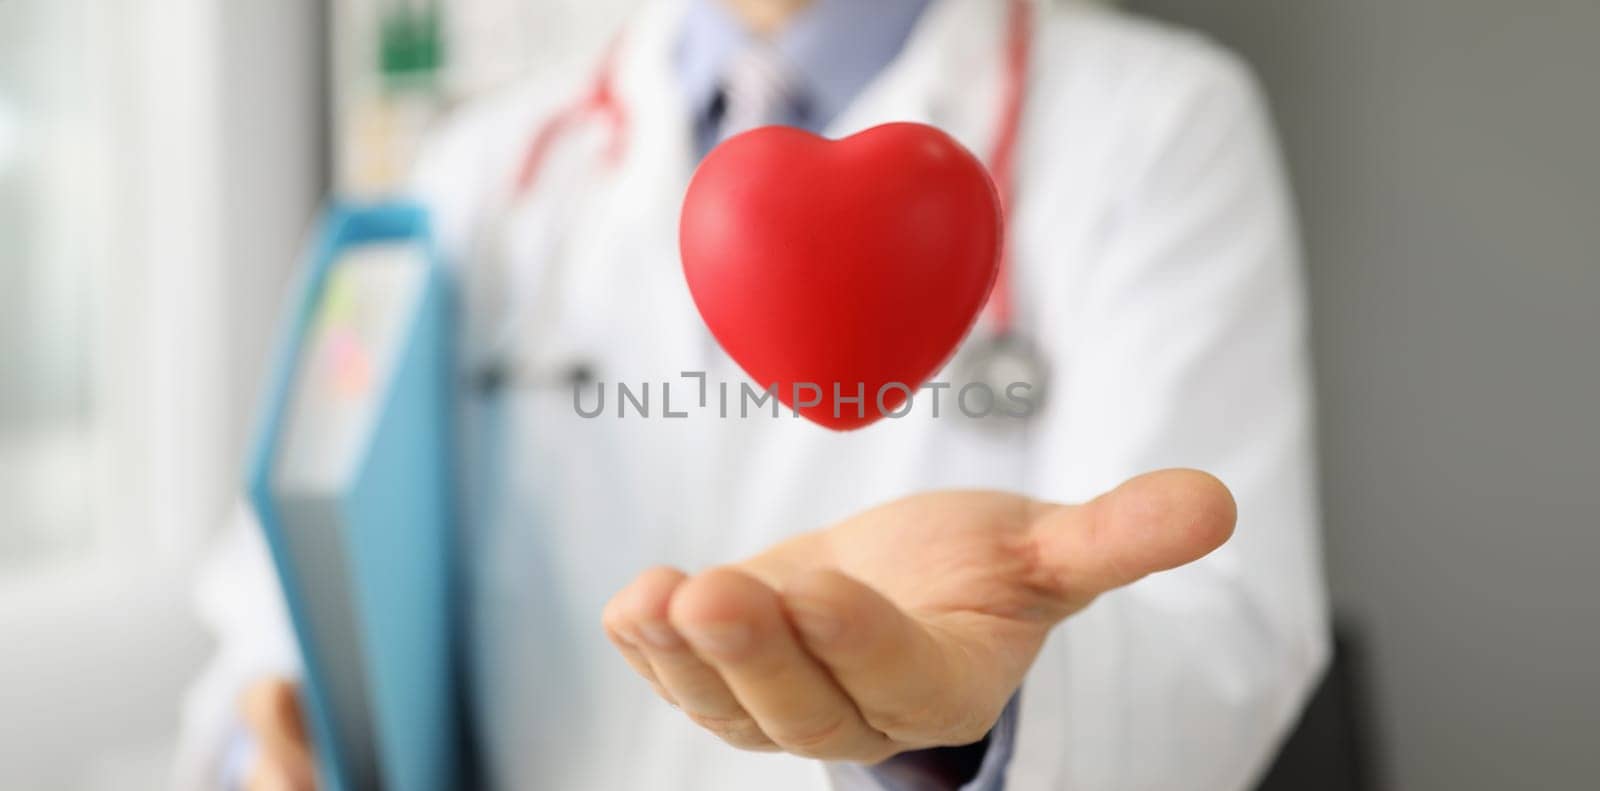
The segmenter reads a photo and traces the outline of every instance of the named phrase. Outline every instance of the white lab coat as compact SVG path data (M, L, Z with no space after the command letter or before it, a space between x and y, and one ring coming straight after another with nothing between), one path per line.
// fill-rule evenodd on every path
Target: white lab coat
M415 181L468 293L467 358L511 357L529 381L582 361L604 382L674 382L674 410L695 395L680 371L708 370L713 406L686 419L578 418L568 385L531 383L467 399L474 695L490 774L499 788L806 789L825 787L830 773L804 759L727 748L663 703L613 654L598 625L602 603L641 569L659 562L695 569L749 555L789 535L909 493L943 487L994 487L1067 502L1086 499L1143 470L1186 465L1215 472L1236 494L1240 522L1232 540L1203 560L1106 595L1055 630L1022 687L1011 789L1244 789L1267 764L1326 660L1328 638L1319 551L1305 307L1290 205L1263 105L1244 66L1203 39L1093 7L1052 5L1038 12L1010 235L1017 323L1050 361L1049 403L1024 429L994 431L951 415L950 392L936 420L927 408L844 435L792 418L717 419L714 383L745 381L709 338L689 299L677 258L676 215L692 165L688 122L671 69L677 2L649 7L620 38L617 85L628 115L623 161L612 171L599 164L606 128L597 122L560 140L530 197L508 210L504 196L533 130L584 86L586 74L527 87L458 114L428 150ZM977 152L988 152L998 110L1005 4L988 0L938 0L918 23L904 51L833 124L832 135L908 118L938 124ZM202 612L221 637L220 653L188 701L184 758L189 778L212 778L240 685L261 672L293 669L293 650L258 537L236 528L201 584Z

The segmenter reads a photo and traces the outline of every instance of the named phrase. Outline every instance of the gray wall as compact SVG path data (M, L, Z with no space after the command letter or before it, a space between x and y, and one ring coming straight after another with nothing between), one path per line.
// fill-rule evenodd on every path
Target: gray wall
M1588 0L1142 0L1133 9L1207 31L1252 61L1271 95L1298 193L1308 246L1321 398L1321 431L1328 557L1337 602L1365 633L1386 786L1404 789L1594 788L1600 781L1600 348L1600 2Z

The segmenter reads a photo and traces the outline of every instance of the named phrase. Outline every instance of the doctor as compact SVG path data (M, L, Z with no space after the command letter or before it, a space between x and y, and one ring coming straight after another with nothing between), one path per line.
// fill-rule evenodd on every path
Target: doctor
M462 111L431 144L414 182L463 281L468 302L463 382L474 715L488 780L497 788L618 789L1010 788L1027 789L1244 789L1263 770L1322 668L1328 650L1317 529L1305 315L1289 204L1261 101L1242 66L1204 40L1098 8L986 0L671 0L650 5L596 64ZM581 416L573 395L598 383L680 382L686 370L737 390L743 376L710 339L687 294L676 255L676 212L695 161L717 140L754 125L784 122L838 136L894 119L935 123L991 162L1008 198L1008 270L991 307L941 380L950 381L1000 337L1023 346L1043 402L1030 420L968 419L939 391L918 392L911 415L840 435L788 415ZM312 766L295 706L293 646L259 537L244 514L201 581L201 612L219 633L220 651L187 701L183 772L194 787L306 788Z

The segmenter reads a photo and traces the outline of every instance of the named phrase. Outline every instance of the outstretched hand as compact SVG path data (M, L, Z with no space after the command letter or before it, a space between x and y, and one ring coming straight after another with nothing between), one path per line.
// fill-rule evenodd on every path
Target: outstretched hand
M1227 489L1211 475L1190 470L1169 470L1141 475L1083 505L1058 505L1000 492L950 491L911 496L864 512L833 526L794 537L747 561L689 576L673 568L651 568L612 598L603 617L606 633L632 667L689 717L734 746L754 750L780 750L815 758L874 763L905 750L973 743L986 734L1031 665L1049 630L1105 592L1202 557L1226 541L1235 525L1235 504Z

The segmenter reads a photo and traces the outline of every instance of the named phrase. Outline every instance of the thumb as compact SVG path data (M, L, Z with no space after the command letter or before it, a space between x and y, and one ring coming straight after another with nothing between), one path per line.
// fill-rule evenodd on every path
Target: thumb
M1224 543L1231 536L1236 520L1236 505L1228 488L1209 473L1187 469L1170 469L1138 475L1090 502L1075 506L1044 506L1029 527L1044 584L1068 603L1079 608L1099 594L1132 583L1152 573L1181 566L1201 558Z

